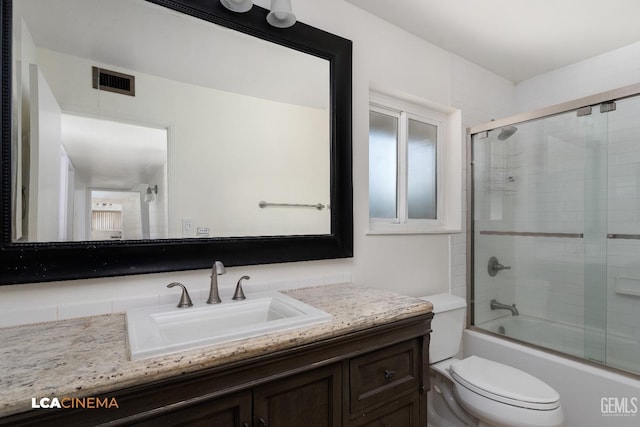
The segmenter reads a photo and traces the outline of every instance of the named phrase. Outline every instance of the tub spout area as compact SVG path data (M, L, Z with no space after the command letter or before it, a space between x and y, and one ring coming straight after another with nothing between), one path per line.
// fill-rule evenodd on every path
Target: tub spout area
M498 302L496 299L491 299L490 304L491 310L501 309L510 310L513 316L517 316L520 314L519 313L516 307L516 304L509 305Z

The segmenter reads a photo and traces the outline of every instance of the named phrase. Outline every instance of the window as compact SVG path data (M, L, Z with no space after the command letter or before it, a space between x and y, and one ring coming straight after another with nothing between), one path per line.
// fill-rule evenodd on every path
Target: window
M457 152L458 158L454 171L461 175L460 144L460 132L451 132L452 114L459 121L459 112L450 113L434 110L424 106L372 94L369 115L369 229L371 234L449 232L460 231L460 221L461 213L450 215L448 198L458 199L458 205L450 208L461 210L461 176L450 178L458 184L457 195L447 193L446 200L443 193L452 184L446 182L449 178L442 170L447 164L446 150ZM457 143L444 140L448 134L459 136Z

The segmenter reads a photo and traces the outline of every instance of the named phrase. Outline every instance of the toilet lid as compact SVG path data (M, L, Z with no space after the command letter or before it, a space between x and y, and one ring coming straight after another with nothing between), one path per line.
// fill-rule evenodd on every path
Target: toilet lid
M451 365L451 375L455 382L483 396L503 403L526 408L542 410L552 410L559 406L559 394L547 384L535 377L518 369L475 356L470 356Z

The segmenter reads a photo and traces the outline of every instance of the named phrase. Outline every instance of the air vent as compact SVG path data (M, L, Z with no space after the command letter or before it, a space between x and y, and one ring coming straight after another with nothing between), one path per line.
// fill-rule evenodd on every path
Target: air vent
M104 68L92 67L93 84L93 88L96 89L118 93L131 96L135 96L135 76L121 73L105 69Z

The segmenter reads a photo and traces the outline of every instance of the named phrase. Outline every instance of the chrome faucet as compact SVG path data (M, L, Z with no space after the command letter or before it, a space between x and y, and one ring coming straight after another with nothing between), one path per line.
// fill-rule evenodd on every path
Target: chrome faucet
M519 313L516 307L516 304L509 305L500 303L496 299L492 299L490 302L490 306L491 310L501 309L510 310L513 316L517 316L520 314Z
M222 303L219 295L217 275L221 275L226 273L225 267L221 261L215 261L212 268L211 276L210 293L206 304L213 304Z

